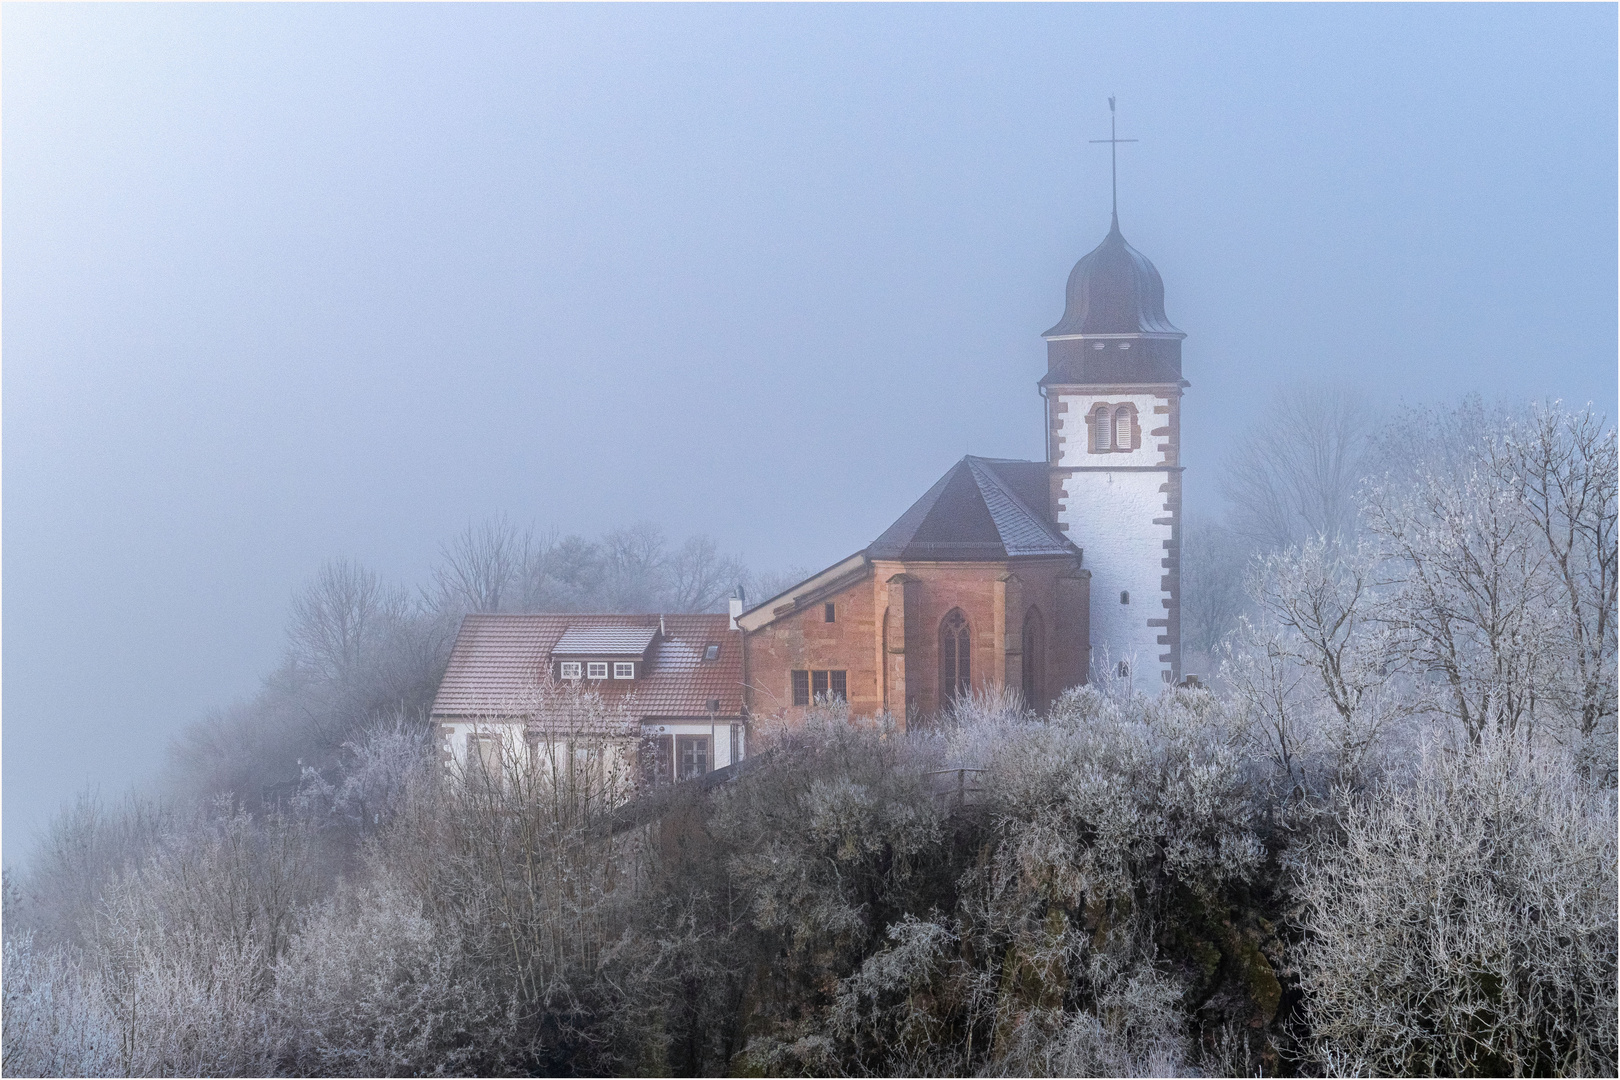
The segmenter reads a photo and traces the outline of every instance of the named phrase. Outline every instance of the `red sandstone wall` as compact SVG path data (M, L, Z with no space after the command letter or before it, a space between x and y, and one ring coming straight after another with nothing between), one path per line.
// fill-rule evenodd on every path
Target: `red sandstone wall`
M781 715L798 720L807 709L792 706L790 674L793 670L845 670L851 709L854 714L871 715L882 710L875 641L879 629L874 612L871 578L864 578L833 594L826 595L746 636L746 701L753 716ZM836 622L824 622L824 603L835 603Z
M1032 605L1041 611L1045 628L1045 691L1037 707L1046 706L1063 688L1086 682L1089 633L1087 575L1067 559L1018 563L875 563L870 575L746 636L748 705L753 715L800 719L806 708L792 706L790 674L795 669L847 671L851 714L869 716L884 711L886 693L891 714L928 718L940 710L939 625L952 608L960 607L968 621L972 640L972 683L976 691L1004 683L1021 686L1021 641L1024 615ZM891 615L887 655L883 652L885 615L892 605L905 607L904 628ZM829 600L836 604L837 621L826 624L822 605ZM897 603L901 584L890 581L900 575L908 579L903 606Z

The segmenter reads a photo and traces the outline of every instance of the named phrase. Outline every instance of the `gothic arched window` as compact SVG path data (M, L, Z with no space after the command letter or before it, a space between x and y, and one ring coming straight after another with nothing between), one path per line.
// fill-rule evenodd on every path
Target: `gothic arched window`
M1128 406L1119 406L1114 413L1114 426L1113 449L1120 451L1127 451L1135 449L1132 435L1132 409Z
M965 696L971 692L971 639L968 622L958 607L948 613L940 624L941 706L958 697Z
M1029 708L1038 709L1043 705L1044 672L1044 633L1043 622L1038 609L1031 607L1026 616L1023 626L1021 648L1022 674L1022 689L1025 703Z

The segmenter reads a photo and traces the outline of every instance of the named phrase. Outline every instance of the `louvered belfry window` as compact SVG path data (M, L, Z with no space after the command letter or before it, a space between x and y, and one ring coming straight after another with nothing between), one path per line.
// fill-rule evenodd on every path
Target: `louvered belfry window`
M1115 410L1114 419L1114 449L1122 451L1128 451L1134 449L1132 436L1131 411L1128 406L1122 406Z
M968 623L960 609L953 609L942 621L940 629L941 697L942 705L958 697L967 695L971 690L971 639Z
M1104 407L1100 407L1093 416L1092 431L1094 452L1102 453L1111 450L1111 425L1109 411Z

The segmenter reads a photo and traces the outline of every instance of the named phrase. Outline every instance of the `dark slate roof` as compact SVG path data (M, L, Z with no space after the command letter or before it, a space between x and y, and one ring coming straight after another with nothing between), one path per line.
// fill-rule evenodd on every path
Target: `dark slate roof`
M1163 280L1151 262L1124 240L1115 217L1106 238L1076 264L1068 278L1064 318L1042 336L1152 333L1182 335L1165 316Z
M1023 557L1075 555L1078 550L1025 498L1036 493L1031 464L1045 472L1044 464L968 457L957 463L865 551L868 558L931 561L973 561ZM1035 506L1045 505L1044 496Z
M1182 384L1180 339L1140 338L1129 340L1079 338L1048 341L1049 371L1041 381L1042 386L1071 385L1105 385ZM1130 349L1121 349L1120 345L1130 345Z
M731 717L742 715L742 662L740 633L730 629L728 614L474 614L464 617L432 709L435 718L504 716L535 698L536 687L549 676L553 651L566 633L585 630L629 631L652 638L662 622L664 631L651 646L648 662L641 678L590 683L590 687L610 702L628 698L629 712L647 721L709 717L708 702L718 700L718 716ZM702 660L706 645L720 645L717 661Z
M657 633L656 626L625 627L588 624L569 626L552 648L552 656L628 656L641 657L646 653Z

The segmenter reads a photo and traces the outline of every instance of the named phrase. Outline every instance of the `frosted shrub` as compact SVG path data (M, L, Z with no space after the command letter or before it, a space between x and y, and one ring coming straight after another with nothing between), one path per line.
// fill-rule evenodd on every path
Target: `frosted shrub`
M88 955L118 1038L119 1070L136 1074L176 1073L198 1075L260 1074L268 1071L271 1040L266 1006L273 962L287 944L315 887L308 830L278 817L264 822L239 811L197 820L166 840L144 865L118 878L104 893Z
M1216 698L1202 690L1174 690L1152 700L1138 695L1107 695L1090 686L1066 692L1055 705L1048 723L1032 725L1002 747L993 760L988 782L994 794L1000 846L998 866L1030 891L1072 907L1118 905L1127 908L1158 899L1171 882L1202 890L1252 874L1264 853L1252 828L1244 758L1233 742Z
M662 976L655 945L635 931L636 889L644 869L645 832L613 830L625 765L611 752L618 731L631 723L621 707L603 705L599 696L561 691L528 732L540 736L535 750L522 737L499 740L494 760L443 772L432 785L409 785L392 822L376 835L372 866L386 866L403 911L420 911L416 944L402 942L392 960L409 1008L425 1016L459 994L466 1015L431 1021L430 1043L464 1025L477 1056L463 1059L447 1052L445 1068L555 1072L617 1072L636 1067L654 1038L644 1020L644 993ZM478 980L444 987L422 984L445 964L458 971L463 962ZM362 1012L336 1010L325 1023L362 1031L379 1021ZM427 1053L424 1044L374 1051L389 1060ZM350 925L362 937L384 931L368 917ZM337 934L342 923L333 914L330 933ZM388 979L380 969L365 978Z
M387 1076L475 1072L488 1063L492 1048L511 1041L503 1004L486 992L464 957L458 933L427 918L420 904L377 871L377 885L345 891L322 907L277 966L275 1009L284 1037L279 1056L289 1071L314 1075Z
M1342 838L1318 841L1300 887L1305 938L1297 954L1313 1051L1325 1068L1397 1075L1614 1075L1616 1068L1616 855L1614 791L1588 788L1568 759L1547 750L1533 755L1520 741L1489 734L1470 747L1428 750L1411 786L1385 785L1341 814Z
M895 738L820 717L753 793L732 798L754 816L725 819L762 833L734 869L753 901L756 922L787 937L791 967L803 972L797 1008L748 1045L751 1063L767 1072L1054 1075L1158 1075L1185 1072L1195 1059L1185 980L1160 958L1160 941L1204 933L1204 924L1232 920L1223 891L1252 877L1265 854L1251 827L1246 772L1214 697L1199 691L1172 691L1158 698L1086 688L1066 694L1043 723L1009 700L966 702L936 731L897 747ZM953 786L928 782L941 766L984 769L976 799L958 799ZM1208 951L1242 951L1232 930ZM1267 1021L1278 1004L1274 993L1253 1010ZM1264 978L1277 983L1264 959L1250 951ZM835 993L822 997L828 976L837 976ZM1190 903L1199 910L1183 920L1178 910Z
M24 934L6 938L0 984L3 988L3 1053L0 1057L0 1072L7 1076L108 1076L123 1069L122 1044L93 973L87 973L74 955L61 948L38 948L32 935Z

